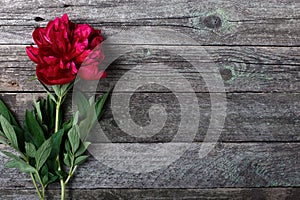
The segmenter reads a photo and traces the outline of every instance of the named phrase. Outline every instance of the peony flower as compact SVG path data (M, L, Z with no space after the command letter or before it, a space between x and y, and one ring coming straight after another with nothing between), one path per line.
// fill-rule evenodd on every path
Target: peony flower
M36 69L36 74L38 79L45 84L50 85L60 85L69 83L73 81L77 74L82 78L88 80L96 80L106 76L105 72L98 69L98 64L104 59L104 55L100 48L94 52L93 49L100 44L104 40L101 34L101 30L96 30L87 24L77 24L70 21L67 14L65 14L61 17L49 22L45 28L36 28L32 35L37 47L30 46L26 48L27 54L31 60L37 64ZM87 61L84 59L93 51L93 56ZM85 61L84 66L80 65ZM94 55L99 55L98 57Z

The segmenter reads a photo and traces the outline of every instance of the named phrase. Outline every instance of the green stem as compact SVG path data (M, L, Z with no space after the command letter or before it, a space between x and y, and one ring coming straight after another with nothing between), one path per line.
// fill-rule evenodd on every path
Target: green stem
M35 187L37 193L41 200L44 200L45 194L45 188L42 183L40 180L42 186L42 193L41 195L38 185L37 187L37 183L34 177L33 173L30 173L31 178ZM21 156L27 163L28 165L29 163L29 161L27 157L20 151L19 152ZM36 172L39 178L40 179L40 178L37 170Z
M42 190L42 195L44 198L45 194L45 187L42 182L42 180L37 170L36 171L36 172L38 179L41 184Z
M36 191L38 195L41 200L44 200L44 190L43 192L43 196L41 193L37 185L37 183L33 175L33 173L30 173L31 178L35 187Z
M61 200L64 200L65 198L65 186L66 186L63 180L63 179L60 180L61 188Z
M55 121L55 134L59 129L59 117L61 102L62 98L60 95L57 100L56 106Z
M58 98L56 104L55 122L55 134L59 129L59 119L60 107L62 102L62 98L64 97L58 96ZM60 179L61 191L61 200L64 200L65 198L65 184L63 178ZM62 171L61 165L60 163L59 154L56 159L56 161L58 165L58 171Z
M69 174L65 182L66 185L69 182L70 179L73 175L75 172L77 168L77 165L74 168L73 167L72 168L70 168ZM73 169L72 169L73 168Z

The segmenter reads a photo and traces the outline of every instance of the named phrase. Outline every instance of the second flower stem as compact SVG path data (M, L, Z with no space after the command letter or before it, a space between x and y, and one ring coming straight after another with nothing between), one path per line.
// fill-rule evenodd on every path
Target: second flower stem
M44 200L44 193L43 191L43 196L41 193L36 181L34 177L33 173L30 173L31 178L35 187L37 193L40 199L40 200Z

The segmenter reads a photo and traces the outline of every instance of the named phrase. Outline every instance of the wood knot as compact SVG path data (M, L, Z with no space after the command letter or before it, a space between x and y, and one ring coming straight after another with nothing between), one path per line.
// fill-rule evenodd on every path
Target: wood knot
M37 22L44 21L45 19L40 17L36 17L33 19Z
M222 23L221 18L217 16L213 15L209 15L211 16L206 16L208 17L204 18L203 23L204 23L206 27L213 29L221 27Z
M224 68L226 69L220 69L220 73L223 79L223 80L227 81L231 79L233 76L232 71L230 69Z

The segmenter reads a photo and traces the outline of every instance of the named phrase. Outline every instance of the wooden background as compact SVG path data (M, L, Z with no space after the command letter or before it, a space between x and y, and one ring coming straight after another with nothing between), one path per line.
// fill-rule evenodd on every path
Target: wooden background
M169 28L189 36L205 47L216 64L224 81L228 104L224 129L214 150L205 158L199 160L198 153L208 121L210 112L209 95L203 81L182 58L156 49L154 44L150 47L139 43L141 49L120 57L108 70L108 78L98 91L106 91L108 84L114 83L127 71L139 64L155 63L166 63L178 70L189 80L197 95L200 109L204 114L200 121L199 130L191 147L181 158L165 169L147 173L134 174L115 170L102 164L91 157L88 163L79 168L69 188L68 197L72 199L252 199L299 199L300 193L300 122L300 4L299 0L272 0L264 1L229 0L225 1L211 0L207 1L179 0L160 1L148 0L88 0L71 1L33 0L1 0L0 15L0 96L16 114L18 119L22 119L25 108L30 107L33 96L44 95L42 88L34 81L28 81L35 73L35 65L28 58L25 52L25 47L33 42L31 34L36 26L45 26L48 21L67 12L71 20L78 23L87 23L102 30L105 39L122 31L137 27L160 27ZM178 103L170 91L147 86L132 96L132 118L142 126L149 122L147 107L154 103L162 103L170 116L164 128L152 138L135 138L121 131L113 120L109 105L101 123L112 142L134 146L135 142L155 143L170 141L180 119ZM37 199L29 177L15 170L4 168L2 164L7 158L0 154L0 199ZM55 199L59 197L58 185L49 188L48 195L49 199ZM180 41L173 47L180 48ZM156 154L148 159L156 160ZM124 158L120 162L131 162ZM157 76L165 77L158 71Z

